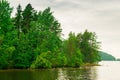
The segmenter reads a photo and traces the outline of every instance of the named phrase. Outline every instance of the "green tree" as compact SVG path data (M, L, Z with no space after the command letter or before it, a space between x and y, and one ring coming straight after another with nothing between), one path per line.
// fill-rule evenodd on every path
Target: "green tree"
M62 35L61 34L62 29L61 28L60 24L55 18L52 14L52 12L51 12L49 7L47 8L42 12L39 12L38 17L39 21L38 19L39 24L41 27L41 31L49 31L53 33L58 36Z
M38 16L38 20L37 21L33 21L32 24L32 32L34 32L34 34L36 34L38 33L38 37L37 35L34 35L37 37L34 39L38 39L37 41L39 44L40 45L39 48L41 48L41 52L52 51L53 51L60 48L61 46L61 38L60 40L61 30L60 23L58 23L58 22L54 17L50 11L50 8L45 9L43 12L39 12Z
M16 50L14 52L13 59L14 63L14 67L17 68L29 68L32 63L33 60L35 60L34 54L36 57L34 50L35 50L32 44L35 44L33 43L35 42L31 43L31 41L28 36L28 34L21 33L20 39L17 39L15 43Z
M18 33L18 39L20 36L21 29L22 23L22 18L23 20L22 13L22 9L20 3L17 8L17 11L15 19L15 25L17 29Z
M33 21L34 16L35 14L34 15L35 11L32 6L31 4L28 4L23 11L22 16L23 16L22 25L21 30L22 28L23 33L26 33L24 34L28 33L29 30L31 26L30 24L32 20Z
M6 0L1 0L0 3L0 68L11 68L12 66L12 56L15 49L14 44L14 40L16 32L15 33L14 28L11 17L12 9L9 4Z
M12 9L9 4L6 0L1 0L0 3L0 34L5 34L10 31L11 31L13 27L12 23L11 18Z
M32 63L36 58L38 52L37 51L37 47L36 47L38 44L38 40L37 42L36 35L40 36L39 35L38 31L37 31L33 29L36 29L31 26L31 22L33 22L33 21L37 20L37 12L32 8L31 4L28 4L22 12L22 9L20 5L18 5L16 16L14 21L15 23L16 28L17 26L18 38L17 40L16 38L15 46L16 50L14 52L13 59L14 63L14 67L17 68L29 68Z
M100 46L99 47L99 42L97 42L97 38L95 33L91 32L88 32L86 29L85 31L82 35L81 33L79 34L78 35L79 44L81 44L79 46L84 57L83 60L85 62L93 63L99 61L99 57L100 59L98 52L98 50Z
M82 64L82 54L80 48L79 49L77 39L74 33L70 32L69 34L69 38L64 42L64 48L63 46L64 50L63 48L65 54L66 54L68 62L67 66L78 67Z
M31 66L31 68L51 68L52 66L51 61L50 63L50 58L51 52L49 50L48 52L42 53L38 56L37 57L36 59Z
M36 42L34 46L36 50L37 48L37 51L38 49L37 54L40 54L45 53L49 51L51 52L50 56L51 56L50 62L51 62L52 67L61 66L62 60L61 56L65 57L62 54L60 50L61 48L61 44L62 42L60 38L61 32L60 22L59 24L58 22L54 17L52 14L52 11L51 13L50 8L48 8L46 9L38 14L38 20L36 21L34 21L31 23L32 27L30 31L30 35L32 35L34 36L30 39ZM63 62L65 65L65 58L64 58ZM61 59L61 63L59 65L59 63ZM37 34L35 35L32 34Z

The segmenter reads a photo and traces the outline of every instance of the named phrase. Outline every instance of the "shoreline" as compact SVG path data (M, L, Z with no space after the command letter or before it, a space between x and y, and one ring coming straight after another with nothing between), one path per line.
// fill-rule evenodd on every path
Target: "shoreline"
M94 64L86 63L84 64L83 64L79 67L59 67L53 68L55 67L51 68L39 68L33 69L29 68L25 69L13 68L9 69L11 68L5 69L0 69L0 73L2 71L19 71L24 70L28 71L37 70L43 70L56 69L63 69L72 68L70 69L75 68L73 69L77 68L75 69L80 68L88 67L97 66L102 66L99 64Z

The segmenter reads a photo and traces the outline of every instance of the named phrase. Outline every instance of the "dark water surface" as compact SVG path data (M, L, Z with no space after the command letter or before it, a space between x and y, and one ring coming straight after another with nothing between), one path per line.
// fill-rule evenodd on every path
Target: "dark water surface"
M0 70L0 80L120 80L120 62L114 61L116 62L110 62L112 61L108 62L107 61L99 63L103 66L86 67L82 68L67 68L51 69L45 69L29 70Z

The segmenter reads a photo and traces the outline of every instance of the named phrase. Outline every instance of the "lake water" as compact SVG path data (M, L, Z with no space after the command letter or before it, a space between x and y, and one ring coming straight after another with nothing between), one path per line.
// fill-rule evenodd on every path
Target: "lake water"
M0 70L0 80L120 80L120 62L118 61L103 61L105 62L100 62L100 63L102 66L85 67L83 68L67 68L51 69L46 69L30 70Z

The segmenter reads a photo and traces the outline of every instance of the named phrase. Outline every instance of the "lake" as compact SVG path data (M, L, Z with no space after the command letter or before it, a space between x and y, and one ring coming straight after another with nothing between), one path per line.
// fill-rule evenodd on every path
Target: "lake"
M120 62L118 61L104 61L99 63L103 66L84 67L83 69L83 67L79 68L66 68L50 69L44 69L28 70L0 70L0 80L120 80Z

